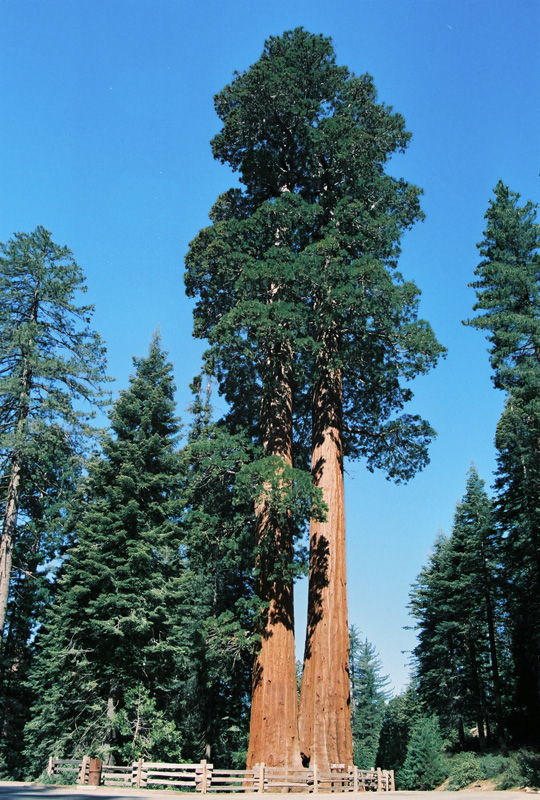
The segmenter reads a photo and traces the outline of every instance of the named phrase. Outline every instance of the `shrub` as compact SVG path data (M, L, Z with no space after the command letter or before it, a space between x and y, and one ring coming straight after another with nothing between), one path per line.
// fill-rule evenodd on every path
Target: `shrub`
M520 769L521 775L521 785L537 788L540 787L540 754L528 751L521 751L517 754L516 759Z
M495 754L487 754L481 758L481 763L484 779L489 779L497 777L505 771L508 765L508 759L501 755Z
M464 752L453 757L449 763L450 771L448 788L452 790L457 789L461 789L476 781L481 780L485 777L483 766L483 759L472 752Z
M521 786L523 783L523 778L520 767L515 757L512 756L505 760L507 766L497 782L496 789L499 790L506 790Z

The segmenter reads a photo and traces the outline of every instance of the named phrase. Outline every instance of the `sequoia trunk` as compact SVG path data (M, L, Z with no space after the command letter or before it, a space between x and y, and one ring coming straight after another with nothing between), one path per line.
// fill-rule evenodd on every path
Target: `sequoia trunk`
M334 764L353 765L353 753L350 711L349 638L346 587L345 523L342 436L342 375L339 369L323 372L315 388L313 399L313 437L312 470L314 484L321 489L328 509L325 522L312 521L310 528L310 565L308 599L308 614L299 720L300 742L304 760L326 772Z
M266 603L260 624L261 646L255 660L253 673L249 747L246 766L251 769L256 763L293 768L301 767L298 733L298 704L295 659L293 595L293 583L278 567L284 555L289 565L292 559L293 547L292 531L287 527L278 526L272 518L267 504L263 501L256 506L259 584L258 595ZM290 353L274 353L268 361L272 368L267 384L272 397L263 398L262 411L263 436L265 455L279 456L285 465L292 465L292 392L289 374Z

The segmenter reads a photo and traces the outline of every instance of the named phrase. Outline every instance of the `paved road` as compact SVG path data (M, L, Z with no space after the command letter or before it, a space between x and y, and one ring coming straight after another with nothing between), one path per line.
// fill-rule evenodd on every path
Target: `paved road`
M188 795L193 798L193 793L182 793L177 791L163 790L152 791L110 787L62 787L28 783L0 782L0 800L57 800L129 800L138 800L142 798L160 798L162 799ZM535 793L515 791L498 792L494 791L428 792L415 792L399 791L391 793L369 793L370 798L374 795L382 800L382 798L398 800L526 800L531 800ZM227 796L240 800L261 800L261 795L252 793L232 793ZM318 800L339 800L337 793L318 793ZM299 795L294 793L294 798Z

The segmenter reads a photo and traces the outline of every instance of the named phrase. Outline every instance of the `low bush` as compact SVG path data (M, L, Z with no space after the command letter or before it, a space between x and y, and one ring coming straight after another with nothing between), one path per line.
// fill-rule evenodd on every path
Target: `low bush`
M540 788L540 754L529 751L523 750L517 753L516 759L519 766L522 778L521 785L536 788Z
M449 777L448 790L454 790L461 789L474 782L484 779L485 775L482 766L482 758L471 752L465 752L456 755L449 761L450 770Z

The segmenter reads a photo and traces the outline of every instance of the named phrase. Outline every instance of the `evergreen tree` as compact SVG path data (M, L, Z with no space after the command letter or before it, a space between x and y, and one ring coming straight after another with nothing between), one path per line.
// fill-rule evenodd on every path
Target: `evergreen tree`
M399 788L403 789L425 791L433 790L445 780L448 774L443 754L443 741L436 716L421 718L413 728L408 745L407 754L403 768L398 777Z
M312 475L328 506L326 521L312 528L309 615L300 717L303 754L322 768L332 762L352 762L352 743L348 705L348 632L344 574L343 453L368 456L370 466L384 466L396 477L407 477L424 464L432 428L417 417L395 415L412 395L399 382L427 370L441 353L428 325L417 320L418 289L394 272L401 233L419 218L418 189L384 174L384 165L392 153L404 149L409 137L402 118L378 102L371 77L357 78L337 64L330 40L298 29L268 40L260 60L217 95L215 105L224 127L213 141L214 155L238 171L245 189L230 191L217 200L211 215L213 225L198 234L187 257L187 293L199 297L195 314L195 332L211 341L207 361L232 407L231 420L257 419L258 435L267 457L276 459L277 485L290 473L293 484L302 477L290 472L293 452L293 418L302 437L309 427L306 406L313 416ZM275 568L260 561L260 591L268 609L255 670L249 762L299 764L292 627L292 587L286 571L277 582ZM272 562L284 563L292 557L291 533L272 523L267 499L257 506L259 544L273 540ZM330 727L338 733L331 739L323 734ZM343 443L343 415L348 438Z
M72 509L70 521L74 544L70 547L61 570L55 602L46 623L39 633L39 653L29 680L36 699L26 735L28 761L34 774L40 772L50 755L71 756L99 754L110 761L128 761L138 753L159 758L177 758L181 752L181 736L175 724L179 678L185 678L188 649L184 631L198 611L192 587L187 584L179 532L179 463L175 447L178 425L174 412L172 374L158 338L153 338L147 359L135 359L136 372L111 411L111 432L103 436L102 454L89 463L87 478Z
M185 756L192 759L209 758L216 765L226 767L241 766L245 763L249 720L249 702L254 643L254 576L253 517L251 499L243 496L237 485L243 469L253 462L256 454L247 436L239 431L232 435L224 425L212 422L209 394L203 401L201 394L201 383L199 379L194 386L197 396L192 408L193 420L187 443L181 452L183 545L190 571L196 583L200 624L194 630L190 645L192 664L184 692L182 719L186 737Z
M496 446L498 451L496 483L497 497L495 502L501 562L506 634L509 641L511 671L505 681L510 695L508 704L511 710L509 724L514 739L525 744L536 744L540 739L539 717L540 713L540 667L539 663L540 645L540 546L539 536L540 456L538 445L540 433L540 408L537 398L528 401L511 393L498 425L496 433Z
M419 641L414 651L419 694L432 712L438 713L448 726L455 726L461 746L465 745L464 725L474 724L478 732L480 748L484 749L491 730L490 719L496 720L501 748L505 747L504 741L499 664L498 620L500 616L500 601L495 590L497 560L494 545L494 531L491 503L476 470L473 466L469 472L464 499L457 506L451 538L438 539L428 568L422 571L411 593L411 609L419 631Z
M536 220L536 206L529 202L519 205L520 197L499 180L486 214L487 226L479 248L482 260L475 273L479 278L473 285L477 292L477 302L474 308L481 313L469 323L488 333L495 385L508 393L506 406L497 429L496 440L498 456L496 511L505 588L507 621L510 634L514 676L510 683L517 691L511 702L514 710L512 727L516 735L524 741L537 741L540 735L538 720L540 712L540 606L537 600L540 587L540 567L538 533L539 478L540 382L540 227Z
M63 545L65 510L81 470L89 443L91 408L103 400L99 385L105 380L105 350L98 335L89 328L92 306L77 305L77 295L86 291L82 272L68 248L55 245L46 229L39 227L30 234L17 234L0 248L0 496L2 504L2 527L0 545L0 629L3 633L0 664L0 758L9 776L19 775L23 727L27 716L29 699L24 683L31 662L33 632L43 617L50 595L49 566Z
M482 312L467 324L487 331L490 344L490 358L494 373L494 382L497 387L513 393L538 394L540 375L540 288L539 284L540 262L540 227L536 221L536 206L529 202L519 206L520 196L499 180L494 192L495 198L490 201L486 216L487 223L483 241L478 246L482 260L474 273L479 278L471 285L476 289L477 301L473 309Z
M65 452L65 440L69 442L73 453L82 452L89 414L83 403L94 403L100 399L99 383L104 379L104 349L99 336L88 327L92 306L77 306L74 301L77 293L86 291L82 272L68 248L54 244L49 233L40 226L31 234L17 234L0 248L0 454L2 459L3 523L0 547L0 632L4 629L11 574L13 548L17 538L18 513L24 493L49 489L43 478L52 474L44 458L57 448Z
M352 729L354 753L354 764L361 769L374 769L385 708L385 701L389 699L388 686L390 677L381 675L382 665L374 646L366 639L361 642L354 626L350 629L350 661Z
M394 770L396 774L401 770L406 759L408 743L412 729L422 714L422 703L416 691L414 684L410 684L404 692L390 699L385 706L379 739L379 745L376 760L377 766L389 770Z

